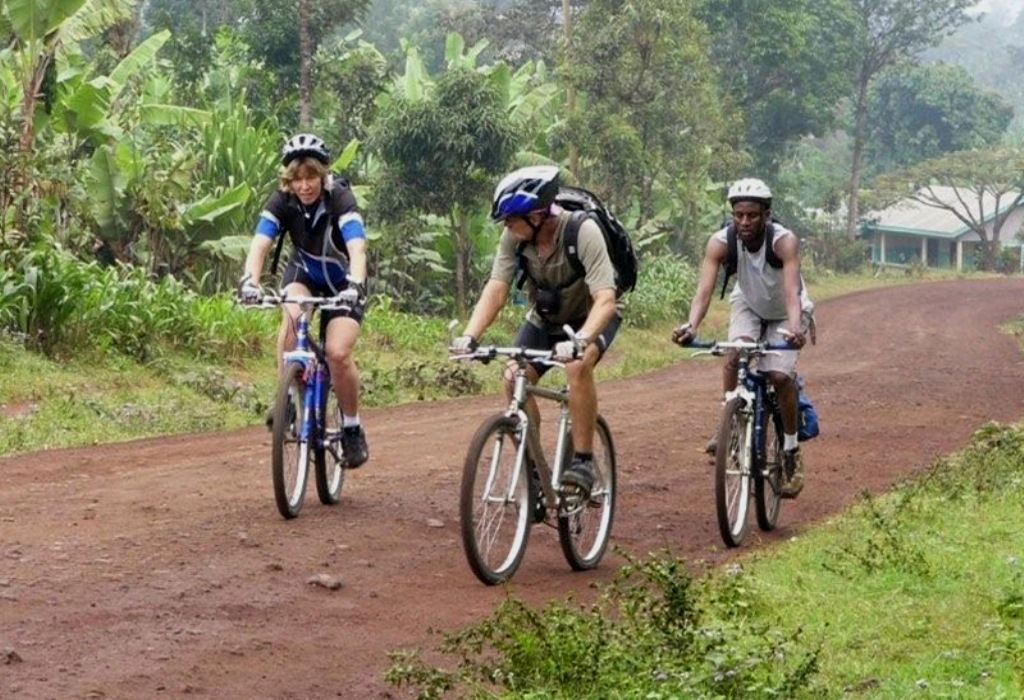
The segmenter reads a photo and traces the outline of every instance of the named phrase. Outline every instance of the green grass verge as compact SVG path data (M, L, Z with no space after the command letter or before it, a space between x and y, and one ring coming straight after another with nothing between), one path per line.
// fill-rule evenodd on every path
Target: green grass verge
M395 652L388 680L415 689L421 698L439 697L448 689L467 697L790 698L1021 698L1024 686L1024 427L991 424L978 431L965 451L938 462L928 476L879 499L866 497L850 511L792 541L695 577L681 561L656 554L626 566L591 606L562 600L535 611L512 597L483 623L447 635L438 652L451 663L437 667L424 663L418 650Z
M231 316L234 326L219 320L214 311L227 319L225 305L212 302L205 305L211 315L200 323L209 335L222 326L236 348L257 328L264 328L265 343L258 353L220 359L203 358L182 347L166 349L148 346L144 363L96 350L67 360L48 360L12 341L0 343L0 453L111 442L163 434L225 429L261 423L275 386L273 345L276 329L276 316L268 311L261 320L257 311ZM371 308L356 352L363 380L363 405L381 406L501 391L499 367L449 363L444 352L447 319L417 317L397 311L384 299ZM624 327L598 370L598 381L632 376L680 362L686 354L666 341L675 318L682 317L683 309L665 309L665 321L646 328ZM901 270L853 276L819 275L808 282L813 299L818 301L857 290L922 280ZM525 307L509 305L488 334L489 342L511 342L525 312ZM706 336L723 335L727 326L728 304L716 297L701 333ZM924 279L945 279L950 276L938 273Z

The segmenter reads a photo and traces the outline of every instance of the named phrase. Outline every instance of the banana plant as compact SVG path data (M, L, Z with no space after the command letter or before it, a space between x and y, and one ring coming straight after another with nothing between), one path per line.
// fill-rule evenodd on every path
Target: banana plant
M0 29L6 35L14 37L14 63L20 84L20 97L23 122L20 143L21 152L31 153L34 139L36 108L44 79L57 55L83 40L96 35L117 23L129 18L135 4L134 0L5 0L0 6Z

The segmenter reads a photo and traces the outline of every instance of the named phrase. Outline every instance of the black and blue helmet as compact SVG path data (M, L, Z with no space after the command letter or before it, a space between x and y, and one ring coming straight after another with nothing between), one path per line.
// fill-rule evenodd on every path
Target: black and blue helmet
M491 219L498 222L510 216L524 216L539 210L547 209L554 200L559 188L559 168L555 166L531 166L518 169L504 177L496 187L492 200Z

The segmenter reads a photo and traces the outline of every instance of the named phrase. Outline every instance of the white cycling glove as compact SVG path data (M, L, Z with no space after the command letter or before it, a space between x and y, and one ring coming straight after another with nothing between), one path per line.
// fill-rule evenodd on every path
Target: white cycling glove
M471 335L463 335L454 339L450 348L453 353L459 354L470 353L476 350L478 343L477 339Z
M246 273L239 281L238 295L240 300L246 304L259 304L263 298L263 292L259 285L254 282L250 274Z
M580 334L577 334L570 339L557 343L554 347L554 355L556 359L565 360L572 360L580 358L590 341L587 337Z
M358 304L360 296L359 290L351 286L340 292L335 298L340 304L354 306Z

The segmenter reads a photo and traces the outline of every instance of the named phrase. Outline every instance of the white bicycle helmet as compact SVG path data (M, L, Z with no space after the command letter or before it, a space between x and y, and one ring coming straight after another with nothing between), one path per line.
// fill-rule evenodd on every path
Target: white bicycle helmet
M547 208L553 201L559 189L559 168L555 166L532 166L519 169L505 176L499 183L494 192L491 211L491 219L495 221L503 220L510 216L524 216L532 212Z
M752 201L762 203L768 208L771 208L772 198L772 193L768 186L760 179L752 178L746 178L735 181L728 190L727 199L730 204L734 204L739 201Z
M281 162L284 167L297 158L304 157L311 157L328 166L330 162L330 152L322 139L312 134L305 133L295 135L286 142L282 149L281 156Z

